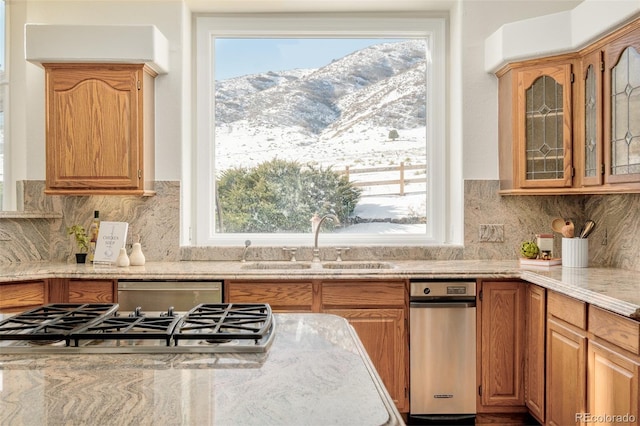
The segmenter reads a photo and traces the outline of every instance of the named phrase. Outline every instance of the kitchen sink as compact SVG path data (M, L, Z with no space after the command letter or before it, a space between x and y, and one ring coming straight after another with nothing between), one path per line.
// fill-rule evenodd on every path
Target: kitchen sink
M362 262L354 261L344 261L340 262L331 262L323 263L322 267L326 269L393 269L395 266L392 264L387 262L367 261Z
M392 269L395 267L392 263L372 261L343 261L339 262L335 261L319 263L307 262L270 261L269 261L257 262L246 263L240 267L244 270L293 270L316 269Z
M312 265L311 263L295 262L282 262L274 261L272 262L258 262L248 263L242 266L241 269L246 270L287 270L306 269L310 269Z

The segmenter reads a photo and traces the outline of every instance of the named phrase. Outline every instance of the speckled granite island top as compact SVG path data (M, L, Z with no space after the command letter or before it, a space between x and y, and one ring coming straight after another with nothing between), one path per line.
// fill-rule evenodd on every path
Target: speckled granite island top
M404 424L354 331L345 319L333 315L317 314L275 314L276 336L268 352L255 354L170 354L0 355L0 425L125 425L280 425L391 425Z
M386 262L389 268L367 269L296 268L276 269L259 268L269 261L256 262L258 267L254 269L251 263L245 264L235 261L148 262L143 266L120 268L109 266L80 265L63 263L20 263L0 265L0 282L21 280L50 278L139 279L257 279L336 279L347 280L370 279L405 279L416 278L439 279L465 278L480 279L521 279L570 296L625 316L640 319L640 272L609 268L570 268L554 266L547 269L531 268L521 268L517 260L496 261L486 260L394 260Z

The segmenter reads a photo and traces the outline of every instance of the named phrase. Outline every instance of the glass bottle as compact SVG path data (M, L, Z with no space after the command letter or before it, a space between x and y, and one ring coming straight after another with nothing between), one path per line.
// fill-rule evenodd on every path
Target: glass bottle
M98 237L100 222L99 215L99 211L95 210L94 213L94 217L90 225L88 233L89 238L90 242L89 245L88 260L93 263L95 254L97 241Z

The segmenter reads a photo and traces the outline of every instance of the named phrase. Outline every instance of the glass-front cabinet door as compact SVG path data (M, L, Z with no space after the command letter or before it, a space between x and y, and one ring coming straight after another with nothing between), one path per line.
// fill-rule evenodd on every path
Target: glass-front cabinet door
M604 113L605 135L605 177L606 183L617 183L640 182L640 31L634 31L606 46L604 84L605 82L605 109Z
M583 56L581 61L580 84L577 106L582 120L577 120L575 131L576 169L580 171L580 179L576 184L582 186L596 186L602 184L604 171L602 131L602 91L603 53L600 49Z
M519 160L517 164L519 185L522 188L546 188L571 187L573 170L572 153L572 116L571 99L572 63L557 64L519 70L517 75L518 143L518 156Z

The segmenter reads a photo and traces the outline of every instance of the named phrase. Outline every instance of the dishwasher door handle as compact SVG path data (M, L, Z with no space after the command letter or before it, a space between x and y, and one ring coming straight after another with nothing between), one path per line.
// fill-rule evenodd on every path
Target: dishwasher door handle
M469 301L467 302L410 302L410 308L469 308L476 307L476 301Z

